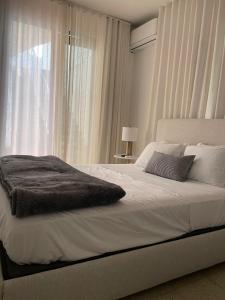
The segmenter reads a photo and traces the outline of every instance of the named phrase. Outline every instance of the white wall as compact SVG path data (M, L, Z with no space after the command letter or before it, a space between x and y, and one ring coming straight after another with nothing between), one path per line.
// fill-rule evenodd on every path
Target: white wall
M151 42L148 47L141 50L136 51L133 55L133 60L132 83L131 95L130 118L130 126L138 127L138 139L134 146L134 154L138 155L143 149L146 143L146 132L148 124L148 120L149 112L148 114L150 99L150 94L152 81L154 60L155 42Z

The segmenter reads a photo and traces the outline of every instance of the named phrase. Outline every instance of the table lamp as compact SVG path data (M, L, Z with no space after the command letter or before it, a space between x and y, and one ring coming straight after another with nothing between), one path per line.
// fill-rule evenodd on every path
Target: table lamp
M133 127L123 127L122 130L122 141L125 141L127 143L126 146L126 156L132 156L132 151L133 141L134 143L137 139L137 128Z

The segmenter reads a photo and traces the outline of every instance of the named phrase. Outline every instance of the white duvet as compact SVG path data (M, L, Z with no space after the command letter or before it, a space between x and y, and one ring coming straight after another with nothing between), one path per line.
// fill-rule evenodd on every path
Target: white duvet
M0 187L0 238L10 258L18 264L40 263L45 264L56 261L74 261L113 251L154 243L177 237L196 229L225 225L225 189L192 181L182 183L158 177L143 172L141 168L134 165L93 165L91 166L78 166L79 169L89 174L120 185L127 192L126 196L117 203L112 205L30 217L20 219L11 215L9 201L2 187Z

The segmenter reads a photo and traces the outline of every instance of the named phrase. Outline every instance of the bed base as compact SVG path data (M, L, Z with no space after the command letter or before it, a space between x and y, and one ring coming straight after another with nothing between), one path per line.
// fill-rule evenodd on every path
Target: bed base
M4 281L1 273L0 292L0 299L9 300L47 300L51 299L58 300L90 299L94 300L109 299L118 299L155 286L168 281L217 264L225 261L225 229L219 230L161 244L114 255L107 257L86 262L36 274Z

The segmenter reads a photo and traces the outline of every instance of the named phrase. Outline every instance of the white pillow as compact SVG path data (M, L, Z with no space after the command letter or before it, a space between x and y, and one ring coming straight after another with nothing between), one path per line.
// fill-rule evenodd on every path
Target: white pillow
M187 146L184 155L196 155L196 157L193 164L188 176L189 179L197 180L198 181L216 186L225 187L225 147L221 146L206 146L201 145L197 146Z
M135 164L136 165L143 168L146 168L148 163L152 156L154 152L154 151L161 152L161 153L173 155L179 157L183 155L185 148L185 146L181 144L170 144L162 142L152 142L146 146L140 155Z
M225 145L211 145L202 143L198 143L197 146L206 147L211 147L212 148L213 146L214 150L216 148L225 148Z

